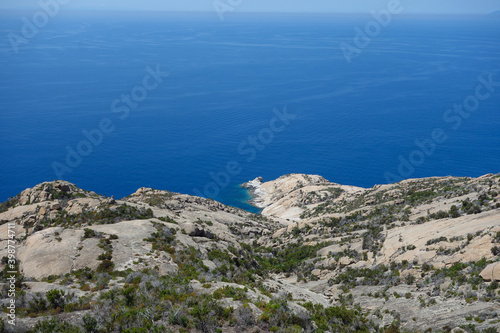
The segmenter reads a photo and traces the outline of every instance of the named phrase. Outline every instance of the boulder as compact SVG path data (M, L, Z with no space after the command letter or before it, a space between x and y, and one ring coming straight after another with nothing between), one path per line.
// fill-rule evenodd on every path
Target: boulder
M341 258L340 257L339 264L344 265L346 266L351 264L355 262L356 261L352 258L346 256Z
M52 199L52 195L47 191L42 191L39 196L38 195L38 201L41 202L45 201L50 200ZM36 198L32 200L34 201L37 200L37 198Z
M178 265L174 263L170 263L165 262L158 264L159 274L161 276L175 274L178 272Z
M70 192L70 186L67 184L59 184L59 183L55 185L55 188L59 189L62 192Z
M456 329L455 327L452 331L451 329L451 333L464 333L468 332L463 329L458 327Z
M480 274L480 275L484 280L488 282L491 281L500 281L500 266L498 261L487 266L486 267Z
M185 231L189 236L194 237L203 237L211 239L215 238L214 237L213 233L212 233L208 230L203 229L201 226L191 223L185 223L183 226Z
M51 209L52 211L59 210L61 209L61 205L59 203L55 203L51 205Z
M216 269L217 269L217 267L213 261L209 260L203 260L203 264L208 267L210 271L212 271Z
M321 270L319 269L316 269L312 270L311 274L317 277L319 277L321 274Z
M43 207L40 207L38 214L39 212L39 215L45 215L47 212L47 210L45 206L41 206Z

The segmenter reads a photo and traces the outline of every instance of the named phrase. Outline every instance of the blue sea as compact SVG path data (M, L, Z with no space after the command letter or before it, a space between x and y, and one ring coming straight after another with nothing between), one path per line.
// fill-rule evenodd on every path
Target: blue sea
M357 32L374 20L371 16L248 14L227 12L223 23L215 13L192 14L73 12L62 11L34 34L23 37L23 19L32 20L33 12L3 12L0 18L0 202L40 182L62 178L86 189L117 198L131 194L142 186L211 197L227 204L256 211L246 203L249 195L238 185L258 176L271 180L288 173L320 174L332 182L367 187L400 179L433 176L477 176L500 171L500 20L486 17L393 17L391 24L356 40ZM353 57L346 60L345 51Z

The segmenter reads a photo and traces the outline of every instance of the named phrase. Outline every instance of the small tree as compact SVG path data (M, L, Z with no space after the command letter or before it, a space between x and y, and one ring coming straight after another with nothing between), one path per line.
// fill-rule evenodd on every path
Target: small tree
M451 206L451 207L449 211L449 216L453 218L456 218L460 216L460 212L457 206L455 205Z

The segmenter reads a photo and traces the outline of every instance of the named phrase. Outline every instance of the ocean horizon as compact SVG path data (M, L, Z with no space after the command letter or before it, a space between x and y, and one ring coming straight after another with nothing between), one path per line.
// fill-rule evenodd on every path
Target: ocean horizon
M411 178L451 175L473 177L500 172L500 19L488 17L395 17L377 32L356 40L358 28L363 32L368 23L377 21L371 16L238 14L232 12L223 23L213 13L172 15L156 13L75 13L57 16L45 27L14 49L9 34L22 35L24 13L3 12L0 26L0 140L0 202L40 182L64 179L82 188L121 199L142 186L213 198L226 204L257 212L256 208L248 205L249 193L238 185L260 176L266 181L291 173L318 174L335 183L365 187Z

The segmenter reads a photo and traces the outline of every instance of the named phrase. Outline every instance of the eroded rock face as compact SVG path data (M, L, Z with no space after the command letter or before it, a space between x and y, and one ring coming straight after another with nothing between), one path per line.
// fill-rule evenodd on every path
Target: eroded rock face
M167 254L157 257L150 254L151 248L151 243L145 240L157 231L152 222L146 220L128 221L115 224L90 226L87 228L95 231L99 235L88 238L84 237L85 231L81 229L76 230L59 228L49 228L38 232L27 238L25 244L19 248L19 254L18 258L21 262L21 270L26 277L39 279L53 275L61 275L87 267L96 270L102 261L98 260L99 256L104 252L101 246L101 241L111 235L118 238L111 240L112 252L112 260L115 265L114 269L119 271L131 268L139 270L149 266L158 266L162 275L173 273L177 272L177 266Z
M26 277L30 277L38 279L52 275L66 274L72 270L77 254L77 246L80 242L83 231L67 230L60 228L50 228L41 231L29 237L23 247L19 248L18 258L21 262L21 270Z

